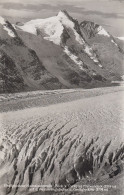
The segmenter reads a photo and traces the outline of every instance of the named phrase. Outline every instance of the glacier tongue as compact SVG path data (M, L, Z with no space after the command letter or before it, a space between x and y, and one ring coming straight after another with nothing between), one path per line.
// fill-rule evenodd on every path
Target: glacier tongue
M66 186L70 187L77 184L86 182L90 185L96 184L103 181L111 178L111 176L115 178L118 177L123 170L123 153L124 149L123 140L123 136L120 136L120 132L123 132L123 125L124 125L122 105L120 103L120 97L122 97L122 89L104 89L106 90L100 89L86 91L81 89L72 93L68 92L68 99L73 96L74 97L80 90L80 96L82 99L58 104L50 105L45 107L29 108L21 110L4 113L0 113L0 119L4 116L7 120L3 120L3 127L0 131L0 133L5 132L2 139L1 145L0 145L3 152L5 151L5 156L0 163L0 180L4 184L8 184L4 190L9 190L9 195L29 194L33 186L35 186L33 191L37 193L39 185L49 185L53 183L57 185ZM63 95L67 97L67 93L63 90ZM58 94L56 98L60 97L61 93L57 92Z

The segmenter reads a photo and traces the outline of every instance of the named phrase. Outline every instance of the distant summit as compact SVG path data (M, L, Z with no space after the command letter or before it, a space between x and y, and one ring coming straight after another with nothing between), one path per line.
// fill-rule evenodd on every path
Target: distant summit
M87 34L88 38L94 37L96 34L99 34L110 37L109 33L101 26L93 22L89 21L84 21L82 22L81 22L80 26L81 24L81 26Z

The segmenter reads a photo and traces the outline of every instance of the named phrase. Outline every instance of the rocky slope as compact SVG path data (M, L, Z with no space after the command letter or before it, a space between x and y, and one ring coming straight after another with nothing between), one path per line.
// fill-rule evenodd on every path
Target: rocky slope
M9 92L45 89L70 88L77 88L75 87L87 88L111 85L111 81L116 80L122 80L121 76L124 74L123 65L123 46L120 44L100 26L89 22L82 22L80 25L77 20L72 18L66 11L61 11L55 16L50 18L33 20L23 24L18 23L14 25L0 17L0 65L1 63L0 72L0 93ZM92 34L92 36L88 36Z
M116 179L123 171L124 149L123 138L123 129L124 123L122 99L124 94L123 91L115 92L87 98L66 103L62 103L57 105L52 105L45 107L33 108L5 113L0 114L1 123L0 138L0 180L1 184L7 184L1 190L2 195L8 194L15 195L23 194L25 195L34 191L35 193L41 187L48 184L48 187L59 188L61 187L72 188L74 184L97 184L101 182L112 178ZM31 189L33 185L35 189Z
M58 81L58 79L49 73L45 68L42 63L37 56L35 51L30 48L28 48L19 36L13 26L7 21L6 21L2 18L0 18L0 65L1 63L0 70L0 83L1 89L0 87L0 92L4 93L5 92L12 92L37 89L54 89L61 88L62 84Z
M103 65L103 66L108 73L108 76L114 80L119 80L120 74L124 71L123 64L124 47L122 42L119 42L119 40L111 35L101 26L92 22L88 21L84 21L80 24L81 28L81 31L86 40L91 46L96 53Z

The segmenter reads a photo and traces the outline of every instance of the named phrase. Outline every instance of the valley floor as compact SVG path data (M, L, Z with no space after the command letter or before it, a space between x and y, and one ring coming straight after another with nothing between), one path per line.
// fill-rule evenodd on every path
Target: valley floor
M31 190L28 186L36 185L35 191L39 191L37 185L61 185L72 186L77 183L86 184L91 182L93 185L108 182L111 186L116 180L116 191L111 190L105 194L110 194L114 193L119 194L123 194L123 186L120 185L123 172L124 146L123 142L124 138L124 87L113 87L111 88L107 88L83 90L79 89L73 90L52 91L28 93L9 95L11 96L3 95L0 96L0 107L1 111L0 116L0 175L1 189L2 195L7 194L6 189L11 195L18 194L28 195ZM5 189L7 188L2 187L5 184L10 184L16 187ZM19 185L25 185L25 188L17 187ZM45 194L40 192L38 193L34 192L37 195ZM103 194L102 192L94 193L97 194ZM83 194L82 192L74 194ZM50 193L54 195L58 193ZM32 190L31 194L34 194ZM92 194L90 191L88 194Z

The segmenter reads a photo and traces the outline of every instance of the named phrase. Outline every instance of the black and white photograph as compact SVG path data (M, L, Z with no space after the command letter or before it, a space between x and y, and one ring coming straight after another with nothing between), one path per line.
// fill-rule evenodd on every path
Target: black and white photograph
M124 195L124 0L0 0L0 195Z

